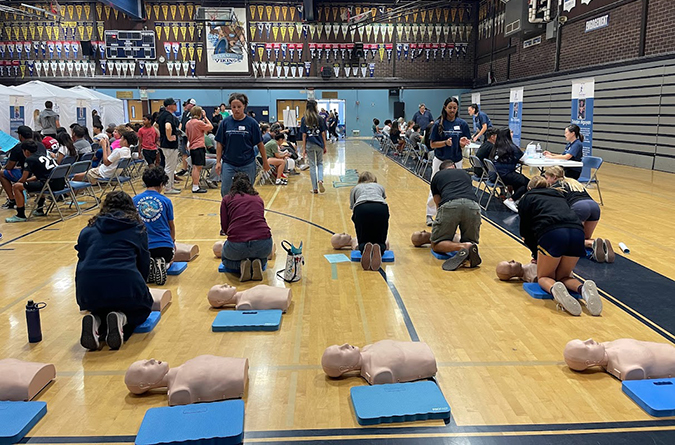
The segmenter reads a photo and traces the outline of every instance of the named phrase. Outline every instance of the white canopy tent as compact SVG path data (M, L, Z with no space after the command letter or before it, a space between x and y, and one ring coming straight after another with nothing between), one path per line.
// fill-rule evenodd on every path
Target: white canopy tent
M111 124L119 125L125 122L124 108L124 104L122 100L106 95L97 91L80 86L77 86L70 89L86 95L90 97L93 109L97 110L103 124L104 128L108 125Z
M27 125L32 127L33 117L33 112L32 95L17 91L9 87L0 85L0 130L11 135L11 128L21 125ZM12 136L16 137L16 133Z
M60 115L59 122L62 127L68 128L71 124L81 122L91 129L92 123L91 111L92 107L90 98L86 95L76 91L64 89L41 81L32 81L21 85L9 87L14 90L32 96L33 109L43 110L45 101L52 101L54 111ZM32 117L32 109L31 112L31 124L29 124L32 128L36 127Z

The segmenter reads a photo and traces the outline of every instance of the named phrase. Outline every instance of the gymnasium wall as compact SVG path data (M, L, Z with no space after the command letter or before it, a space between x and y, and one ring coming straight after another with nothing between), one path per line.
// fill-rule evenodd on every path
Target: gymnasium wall
M595 79L594 119L593 130L593 155L600 156L606 161L649 169L675 172L675 59L669 59L604 69L588 70L581 73L554 76L535 80L514 81L508 84L476 89L472 92L480 92L481 110L487 113L495 126L508 126L509 100L510 88L524 86L524 98L522 108L522 146L531 141L538 141L550 151L561 153L565 144L564 127L570 123L572 80L591 77ZM471 91L462 95L464 105L471 101ZM462 116L468 120L466 109L462 106Z
M402 89L399 94L399 98L391 97L388 89L333 89L329 90L321 89L315 89L315 97L319 100L324 92L337 92L337 99L345 100L345 119L348 135L352 135L352 130L358 129L361 136L370 137L371 131L372 119L376 117L382 122L386 119L394 117L394 102L399 100L405 103L405 117L409 120L417 110L419 103L425 103L435 116L439 116L444 100L450 96L459 96L469 90L463 89ZM172 97L184 100L194 97L199 105L215 106L226 102L233 89L203 89L178 88L174 89L147 89L148 99L161 99ZM269 106L270 116L277 116L276 101L287 99L307 99L307 90L293 89L243 89L235 90L247 94L250 106ZM98 88L97 91L115 97L118 90L109 88ZM133 92L133 97L140 98L140 91L136 89L125 89Z

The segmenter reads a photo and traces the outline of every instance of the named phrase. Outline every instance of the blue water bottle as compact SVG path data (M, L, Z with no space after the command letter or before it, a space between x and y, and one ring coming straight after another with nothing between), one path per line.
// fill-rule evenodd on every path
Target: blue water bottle
M36 343L42 341L42 336L40 318L39 310L45 307L47 305L44 303L34 303L33 300L29 300L25 308L27 324L28 334L28 338L30 343Z

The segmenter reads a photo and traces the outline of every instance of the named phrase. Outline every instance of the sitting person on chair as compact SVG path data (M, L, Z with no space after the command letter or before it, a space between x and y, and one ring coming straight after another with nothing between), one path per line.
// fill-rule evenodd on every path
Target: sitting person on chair
M156 388L168 388L168 405L185 405L200 402L208 402L231 399L242 398L245 392L248 379L248 359L215 356L211 355L200 355L175 368L170 368L168 363L153 359L134 362L128 369L125 375L125 383L131 393L139 395Z
M528 180L523 174L516 171L516 168L523 154L519 147L514 143L511 137L511 130L508 128L498 129L493 151L488 158L493 162L497 172L506 186L512 186L514 191L511 197L504 200L504 205L514 212L518 212L517 203L527 190Z
M494 144L496 140L498 128L492 127L486 130L484 134L486 139L484 141L476 152L476 155L482 163L491 154L494 149ZM483 174L483 169L480 167L474 167L474 173L479 179Z
M273 248L271 231L264 217L264 203L250 182L247 174L243 172L237 172L234 176L232 185L227 195L223 197L220 210L221 230L228 237L222 248L222 262L227 270L240 270L240 282L252 280L261 281L263 269Z
M514 278L518 278L525 282L532 283L537 283L537 264L532 262L525 264L512 260L510 261L502 261L497 264L496 269L496 274L501 281L509 281Z
M580 132L580 127L575 124L571 124L564 128L564 136L567 142L564 152L559 155L553 154L548 151L543 153L548 159L559 159L576 161L581 162L583 157L583 146L584 136ZM565 171L565 176L574 179L579 179L582 169L581 167L567 167L563 170Z
M473 189L471 177L467 172L456 168L456 163L451 160L444 160L431 181L431 192L437 208L437 215L433 222L430 240L432 250L437 253L446 254L453 252L458 252L455 256L447 260L443 265L443 270L456 270L467 260L469 260L469 267L477 267L482 261L478 253L481 219L480 207ZM460 242L455 242L454 240L458 227L460 231Z
M350 371L360 371L360 375L370 384L404 383L433 377L437 371L437 364L433 353L427 344L423 342L407 342L388 340L383 340L364 346L362 350L357 347L347 344L330 346L324 352L321 362L323 370L329 377L337 378Z
M632 339L618 339L614 341L599 343L591 339L584 341L576 339L568 342L563 353L565 361L570 368L575 371L582 371L595 366L599 366L612 375L620 380L634 380L671 378L675 377L675 348L671 344L640 341Z
M99 213L90 219L87 226L81 231L75 249L79 252L75 280L77 302L81 310L92 312L83 317L80 344L85 348L92 351L99 349L101 340L105 340L109 347L114 350L119 349L133 332L135 328L147 319L153 306L153 299L145 281L149 274L151 259L148 247L147 230L137 211L132 198L123 191L114 191L107 194Z
M175 229L173 207L171 200L163 195L161 191L168 181L168 177L162 167L157 165L152 165L144 171L142 179L147 189L142 193L135 196L133 200L141 219L145 224L148 235L148 245L151 258L148 282L162 285L166 282L167 274L167 268L173 259L175 251Z
M32 139L21 143L21 148L25 159L21 178L13 184L12 188L15 200L17 214L4 220L8 223L23 222L27 221L25 210L24 190L28 193L40 193L47 182L53 170L57 165L55 161L48 155L42 155L38 153L38 144ZM59 191L64 189L65 185L65 178L50 180L50 187L52 191ZM45 197L50 194L46 193L39 199L37 208L32 215L36 216L45 216L44 207Z
M2 205L2 209L14 209L16 204L11 186L22 178L22 170L26 159L22 147L22 143L30 140L34 140L34 135L32 129L27 126L23 125L18 127L17 131L19 142L9 151L7 161L4 167L0 172L0 182L8 197L7 201ZM41 155L47 155L46 149L40 139L35 140L38 147L37 153Z
M353 188L350 194L350 207L353 211L352 220L355 226L358 243L358 250L362 253L361 264L364 270L378 271L382 262L382 255L386 248L386 242L388 233L389 209L386 200L386 195L384 187L377 183L377 178L371 172L365 171L360 174L357 185Z
M275 134L274 138L264 145L269 165L276 167L276 185L288 185L287 177L284 173L286 163L286 159L290 157L290 153L286 152L281 152L281 148L285 138L283 133L280 132Z
M126 159L131 158L130 146L136 145L138 141L136 133L132 131L125 131L120 135L119 147L111 152L111 147L106 144L102 146L103 152L103 156L101 162L98 167L90 169L85 173L81 173L74 176L74 180L82 182L85 178L94 185L98 179L111 179L115 174L118 165L121 159Z

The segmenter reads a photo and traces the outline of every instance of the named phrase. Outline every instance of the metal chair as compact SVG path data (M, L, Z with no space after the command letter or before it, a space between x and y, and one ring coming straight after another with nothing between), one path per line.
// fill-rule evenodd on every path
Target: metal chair
M488 172L488 176L485 187L483 192L489 191L489 197L485 207L482 209L487 210L492 197L494 196L497 191L498 187L505 189L507 188L505 184L498 173L494 164L491 160L485 159L483 162L484 166L486 167ZM493 181L490 180L490 175L491 173L495 175L496 179ZM479 206L482 199L483 193L481 193L479 200Z
M118 186L123 189L123 184L128 182L130 185L134 195L137 195L133 183L132 178L129 174L129 170L132 160L131 158L124 158L119 161L117 167L112 177L108 179L97 179L97 183L103 183L106 185L101 189L100 199L102 199L108 188L112 183L112 189L109 191L114 191Z
M67 164L69 165L59 165L53 169L48 179L41 190L37 195L34 206L31 209L27 214L27 220L30 219L34 211L39 207L39 202L42 198L49 199L51 201L44 214L48 214L55 206L62 221L66 219L63 214L58 204L58 197L62 197L68 194L74 201L74 195L71 188L68 187L67 176L73 165ZM63 180L66 184L62 190L53 190L51 186L52 182L59 179ZM80 212L76 204L77 211L73 214L69 215L68 218L78 215Z
M474 174L472 176L472 181L478 182L478 186L476 188L476 195L478 198L478 192L482 190L482 186L487 182L488 178L486 171L486 168L478 157L472 154L469 158L470 163L475 172L478 167L482 172L480 177Z
M588 188L589 184L596 184L600 199L602 205L604 206L603 200L600 189L599 180L597 177L597 172L603 163L603 159L599 157L593 156L585 156L582 158L583 168L578 181L584 185L584 188Z
M86 173L91 167L91 160L80 161L73 164L68 176L67 180L70 190L71 188L76 199L73 202L79 210L80 213L99 207L100 201L95 192L92 184L88 181L75 181L71 179L75 176L73 175L84 173L86 178ZM93 197L95 205L84 210L79 205L77 192L82 191L84 195ZM79 195L80 199L83 195Z
M79 160L82 161L89 161L93 160L94 154L94 152L88 152L90 153L86 153L80 156Z
M64 157L59 165L70 165L74 164L77 160L77 157L75 156L68 156Z
M428 168L433 165L433 161L435 157L435 151L426 149L426 146L424 146L426 153L426 158L421 161L420 169L417 173L417 175L424 179L425 175L427 168ZM420 144L423 145L425 144Z

